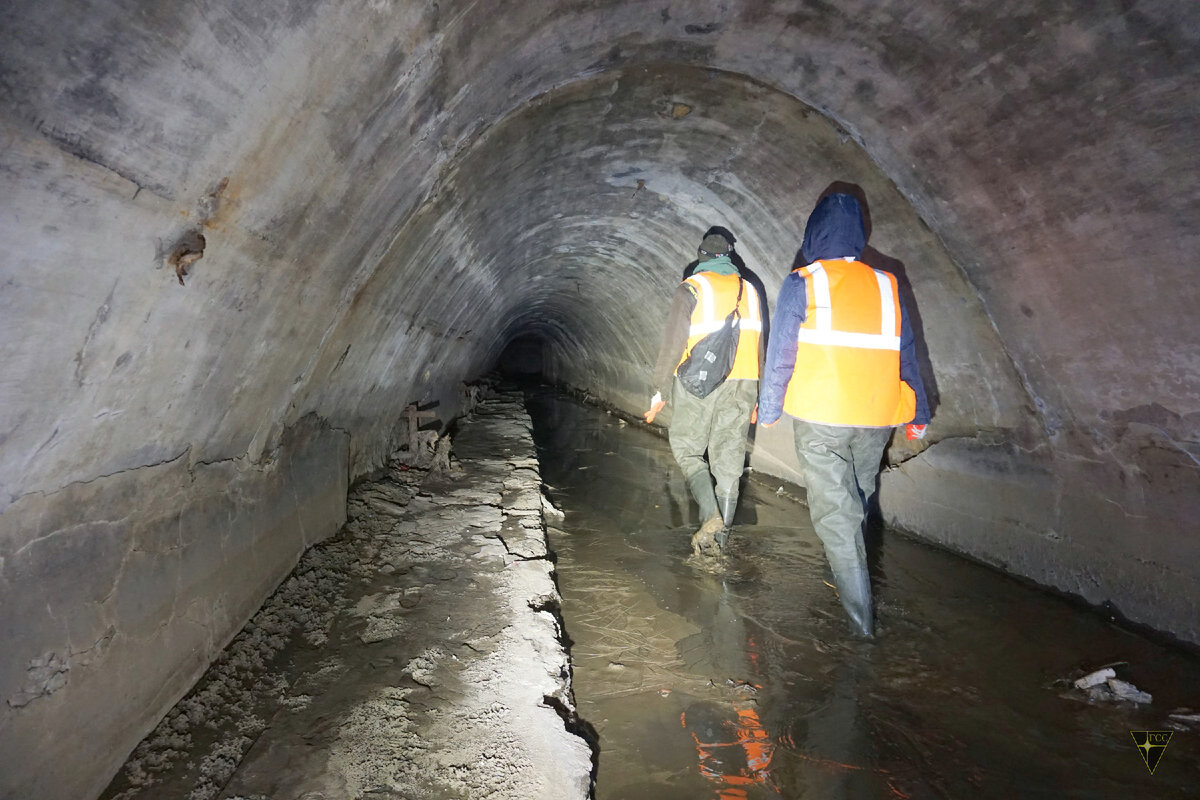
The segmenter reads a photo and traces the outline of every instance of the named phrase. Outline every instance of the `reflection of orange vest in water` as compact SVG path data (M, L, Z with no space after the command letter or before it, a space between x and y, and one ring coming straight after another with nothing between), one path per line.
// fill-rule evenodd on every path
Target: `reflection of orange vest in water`
M888 427L910 422L915 416L916 400L913 389L899 378L901 313L895 276L853 260L833 259L818 261L796 271L805 282L808 314L799 329L796 362L783 402L783 411L796 418L820 424L862 427Z
M724 714L707 720L707 729L702 721L700 727L706 738L713 737L716 741L703 741L697 730L690 731L699 755L701 775L718 784L717 797L721 800L745 800L748 787L759 784L775 789L775 781L770 772L770 766L774 751L774 745L754 708L734 706L734 719L724 718ZM688 712L681 714L681 725L688 728Z
M740 312L740 331L738 345L732 369L727 380L757 380L759 376L759 343L762 327L757 291L737 275L723 275L713 272L697 272L683 282L691 286L697 302L692 314L687 344L679 363L682 364L698 341L721 328L727 316L733 311L740 283L744 283L741 300L737 305Z

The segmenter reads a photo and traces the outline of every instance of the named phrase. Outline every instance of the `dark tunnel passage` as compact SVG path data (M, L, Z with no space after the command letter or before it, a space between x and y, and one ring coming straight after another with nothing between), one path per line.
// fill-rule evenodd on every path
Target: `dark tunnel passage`
M1200 7L1188 0L1157 3L809 2L439 0L434 2L291 0L279 3L16 0L0 26L0 630L0 797L96 797L131 750L188 691L304 556L345 528L350 488L392 469L397 451L451 428L479 399L478 380L492 371L550 382L630 417L646 410L652 364L671 293L708 227L727 227L770 309L796 259L807 213L830 186L852 187L869 209L868 261L894 274L919 330L921 370L937 401L927 440L891 442L877 500L884 524L1190 645L1200 644L1200 327L1195 323L1192 265L1200 238L1200 175L1193 169L1200 94ZM749 467L761 477L799 480L789 431L755 429Z
M530 334L523 334L515 337L505 346L498 359L496 366L500 373L512 377L531 379L543 379L546 374L546 354L547 344L541 337Z

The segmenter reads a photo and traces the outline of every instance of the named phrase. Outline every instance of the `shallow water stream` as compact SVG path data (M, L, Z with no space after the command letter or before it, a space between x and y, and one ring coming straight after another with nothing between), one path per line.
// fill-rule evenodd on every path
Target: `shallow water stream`
M601 800L693 798L1093 798L1200 797L1200 731L1169 727L1168 713L1185 706L1200 710L1200 657L1112 623L1103 613L1043 592L981 566L887 532L872 538L871 550L878 633L875 642L852 641L827 575L823 554L802 506L763 483L747 481L725 564L713 572L688 562L695 513L665 440L603 412L538 390L528 396L547 494L566 514L550 531L571 651L578 713L595 728L600 745L596 797ZM1148 706L1091 702L1065 680L1116 661L1118 676L1154 695ZM1130 733L1169 729L1173 736L1151 775Z

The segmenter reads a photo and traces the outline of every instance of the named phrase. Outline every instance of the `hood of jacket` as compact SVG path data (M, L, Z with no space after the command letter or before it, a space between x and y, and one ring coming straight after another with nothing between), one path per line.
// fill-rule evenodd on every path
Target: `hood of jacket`
M852 257L857 259L861 254L866 242L862 213L858 201L852 196L841 193L828 195L818 203L808 220L802 246L803 255L806 263L812 263L819 260Z

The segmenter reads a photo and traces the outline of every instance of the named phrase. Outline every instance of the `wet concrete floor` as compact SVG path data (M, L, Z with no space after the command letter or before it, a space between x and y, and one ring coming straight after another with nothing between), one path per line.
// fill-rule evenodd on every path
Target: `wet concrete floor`
M536 389L527 395L548 495L566 514L549 529L572 655L576 707L600 738L596 797L602 800L697 798L1091 798L1200 797L1200 726L1169 714L1200 709L1200 657L1113 623L1101 610L1082 607L966 560L887 532L874 535L870 546L879 631L874 643L850 639L806 509L762 483L747 482L728 556L722 568L710 572L688 562L695 512L664 439L596 409ZM1154 696L1149 705L1091 700L1068 680L1113 662L1118 676ZM1130 733L1167 730L1171 737L1152 775Z

